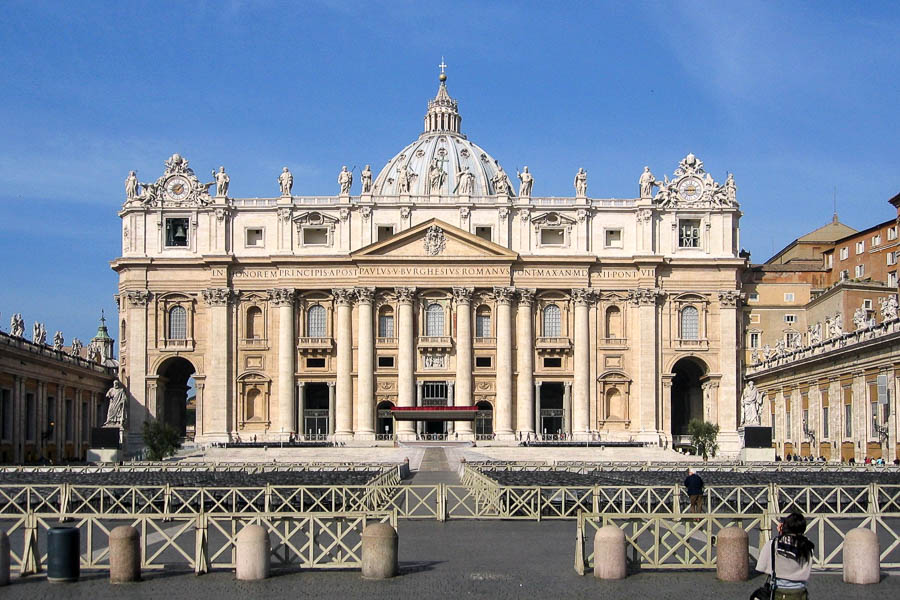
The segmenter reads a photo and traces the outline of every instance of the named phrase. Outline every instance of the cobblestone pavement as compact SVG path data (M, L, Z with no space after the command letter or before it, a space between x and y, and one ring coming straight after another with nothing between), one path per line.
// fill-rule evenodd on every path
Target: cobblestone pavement
M762 575L743 583L720 583L713 572L647 572L630 575L625 581L610 582L596 581L591 575L580 577L574 572L574 522L456 521L447 523L403 521L399 522L401 575L388 581L363 581L358 571L275 572L273 577L263 582L236 582L232 573L221 571L198 577L183 573L146 573L144 582L112 587L102 573L89 573L77 584L50 584L41 576L13 580L11 586L0 589L1 599L86 598L93 600L132 598L203 599L248 598L383 598L394 600L401 598L645 598L702 600L706 599L745 598L763 581ZM812 600L900 598L900 573L886 574L881 583L874 586L853 586L842 583L840 573L814 573L809 586Z

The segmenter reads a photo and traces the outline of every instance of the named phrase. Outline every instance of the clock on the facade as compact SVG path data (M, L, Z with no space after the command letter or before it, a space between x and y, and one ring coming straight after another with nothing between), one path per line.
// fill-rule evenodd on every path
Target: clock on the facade
M699 200L703 192L703 186L700 179L693 177L689 177L684 179L679 183L678 188L679 195L686 201L692 201Z
M178 201L185 199L188 195L190 191L190 183L184 177L178 176L173 176L165 183L165 190L168 197L173 200Z

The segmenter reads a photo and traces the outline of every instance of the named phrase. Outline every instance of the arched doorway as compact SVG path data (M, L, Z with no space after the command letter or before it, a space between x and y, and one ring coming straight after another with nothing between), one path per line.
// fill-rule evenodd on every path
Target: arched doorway
M476 403L476 414L475 429L476 439L486 440L493 438L493 406L488 402L482 401Z
M163 362L158 369L157 413L156 418L161 421L173 426L181 437L187 437L188 425L193 425L193 415L189 415L188 405L190 396L194 396L193 376L195 369L191 362L182 357L172 357ZM196 411L196 403L192 408Z
M691 357L686 357L676 362L672 369L673 375L671 394L671 431L673 438L673 444L676 446L688 444L688 424L693 419L703 419L703 395L701 385L701 379L706 373L706 365L698 359Z
M376 439L391 439L394 432L394 422L391 411L394 407L393 403L386 401L382 401L377 405L376 414Z

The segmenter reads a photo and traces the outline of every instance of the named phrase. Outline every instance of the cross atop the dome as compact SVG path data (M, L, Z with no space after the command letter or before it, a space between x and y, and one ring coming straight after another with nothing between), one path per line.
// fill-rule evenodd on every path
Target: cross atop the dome
M438 78L442 81L445 81L446 79L445 69L447 66L444 61L444 57L442 55L441 63L438 65L441 70L440 77Z

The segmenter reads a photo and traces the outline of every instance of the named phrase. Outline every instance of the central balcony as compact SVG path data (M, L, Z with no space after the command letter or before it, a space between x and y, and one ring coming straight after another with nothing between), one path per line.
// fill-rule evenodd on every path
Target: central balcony
M572 344L570 338L566 337L546 337L542 336L537 338L536 343L536 348L539 350L562 351L567 351L571 349Z
M452 347L451 336L419 336L417 345L419 349L448 349Z
M333 339L330 337L300 337L297 346L298 350L312 352L327 352L331 350L333 346Z

